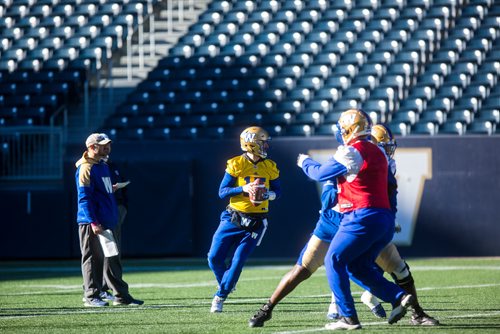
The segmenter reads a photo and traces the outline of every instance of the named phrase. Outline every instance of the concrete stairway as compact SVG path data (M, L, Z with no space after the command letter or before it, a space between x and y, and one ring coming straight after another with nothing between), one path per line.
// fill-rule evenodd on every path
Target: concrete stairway
M138 83L145 79L150 71L155 68L159 60L167 55L169 50L196 20L200 13L204 11L210 1L206 0L180 1L172 1L173 5L173 29L169 33L168 14L167 6L170 1L164 0L155 6L154 11L155 31L153 36L149 30L149 23L146 19L144 26L144 65L141 69L139 65L139 46L137 40L138 31L134 35L132 48L132 77L128 79L126 43L119 54L113 57L112 66L102 69L99 77L88 91L88 108L83 102L73 107L69 110L67 134L67 143L83 143L86 137L100 127L108 116L112 114L117 106L124 101L129 93L134 90ZM150 41L154 37L154 51L150 46ZM183 4L184 11L180 14L179 3ZM97 81L101 86L97 89Z

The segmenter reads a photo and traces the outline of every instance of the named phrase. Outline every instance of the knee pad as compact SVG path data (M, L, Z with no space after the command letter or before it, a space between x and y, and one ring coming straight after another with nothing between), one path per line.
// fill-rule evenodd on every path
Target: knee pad
M301 265L308 270L312 275L317 269L323 265L325 256L329 248L329 244L323 241L314 235L310 239L308 243L307 247L302 257L302 261Z

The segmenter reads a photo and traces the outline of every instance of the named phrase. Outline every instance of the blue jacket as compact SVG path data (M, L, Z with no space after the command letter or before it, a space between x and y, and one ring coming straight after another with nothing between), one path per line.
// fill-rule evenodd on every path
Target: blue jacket
M87 152L85 152L80 160L76 164L77 169L75 176L76 184L78 195L78 201L77 224L88 224L94 222L101 224L105 229L112 229L118 224L118 213L116 201L113 193L112 184L111 173L108 166L105 162L88 157Z

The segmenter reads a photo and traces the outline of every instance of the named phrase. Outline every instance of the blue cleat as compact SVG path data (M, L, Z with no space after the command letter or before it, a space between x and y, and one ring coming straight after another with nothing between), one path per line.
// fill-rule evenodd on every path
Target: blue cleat
M381 318L386 318L387 316L385 310L382 305L383 304L378 304L378 305L374 307L371 311L376 317Z

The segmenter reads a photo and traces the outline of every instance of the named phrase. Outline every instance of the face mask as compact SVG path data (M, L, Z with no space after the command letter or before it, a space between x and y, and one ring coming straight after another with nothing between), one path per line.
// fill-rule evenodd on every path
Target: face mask
M334 131L335 139L342 145L344 145L345 144L342 136L342 131L339 125L338 124L334 126Z

